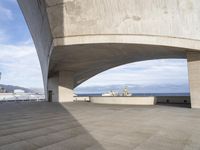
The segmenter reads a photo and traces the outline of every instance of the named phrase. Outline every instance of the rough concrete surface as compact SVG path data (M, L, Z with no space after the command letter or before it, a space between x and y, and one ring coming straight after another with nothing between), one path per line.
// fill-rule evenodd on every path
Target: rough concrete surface
M85 102L79 103L67 103L63 104L55 103L39 102L41 103L8 103L0 104L0 150L32 150L36 149L45 150L134 150L200 150L200 145L199 141L200 137L200 110L181 107L164 106L160 105L152 106L127 106L94 104Z

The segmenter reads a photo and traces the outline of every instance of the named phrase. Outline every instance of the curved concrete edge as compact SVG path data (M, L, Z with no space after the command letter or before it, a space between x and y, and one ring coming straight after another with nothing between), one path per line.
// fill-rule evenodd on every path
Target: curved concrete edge
M174 47L191 50L195 50L200 51L200 40L191 39L183 38L171 37L167 36L151 35L125 35L119 34L113 35L84 35L72 36L60 38L55 38L53 41L53 46L56 47L56 46L71 45L91 44L106 43L116 43L133 44L137 44L152 45L159 46Z
M155 105L156 103L156 97L151 96L149 97L90 97L90 101L93 103L102 104L111 104L126 105Z

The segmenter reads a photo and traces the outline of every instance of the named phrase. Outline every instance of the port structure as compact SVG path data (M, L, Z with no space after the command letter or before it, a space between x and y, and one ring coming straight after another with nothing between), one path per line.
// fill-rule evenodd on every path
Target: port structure
M200 108L200 0L153 0L99 0L17 0L24 15L34 41L37 51L42 69L45 91L46 95L50 101L57 102L68 102L73 100L73 89L96 74L111 68L128 63L146 60L175 58L188 59L188 66L191 100L191 108Z

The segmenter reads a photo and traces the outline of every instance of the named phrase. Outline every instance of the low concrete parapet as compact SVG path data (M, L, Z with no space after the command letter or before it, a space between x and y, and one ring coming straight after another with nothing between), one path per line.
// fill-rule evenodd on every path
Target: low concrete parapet
M178 104L189 104L191 103L190 98L190 96L154 96L141 96L125 97L121 97L115 96L117 97L107 96L75 96L74 99L75 102L79 102L80 101L85 102L89 102L103 104L109 104L134 105L154 105L157 103L161 103Z
M177 104L190 104L191 103L190 96L157 96L157 103L169 103L174 104L172 103Z
M82 101L85 102L89 102L90 101L90 97L88 96L74 96L74 97L73 101L76 102Z
M113 104L128 105L155 105L156 103L156 97L152 96L146 97L107 97L101 96L103 97L90 97L90 101L93 103L104 104Z

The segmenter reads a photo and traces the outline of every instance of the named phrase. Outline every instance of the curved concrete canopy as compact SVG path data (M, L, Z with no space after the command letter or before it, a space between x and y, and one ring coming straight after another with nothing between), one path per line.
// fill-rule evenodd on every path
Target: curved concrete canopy
M189 69L192 98L196 98L195 102L196 107L200 107L200 95L197 87L200 84L199 77L192 75L200 73L199 63L200 37L200 4L199 0L124 0L36 0L18 0L23 12L33 37L41 64L46 92L49 90L53 91L54 96L53 99L60 101L68 101L72 100L72 89L89 78L103 71L116 66L132 62L154 59L167 58L188 58L189 62ZM194 77L196 82L192 82ZM196 104L198 98L199 104Z
M139 61L155 59L170 58L186 58L186 51L189 49L170 47L162 46L135 44L115 43L102 43L100 44L88 44L76 45L62 46L58 47L52 51L49 68L49 77L54 76L54 74L63 70L68 71L74 72L74 87L75 87L91 77L101 72L106 70L120 65Z

